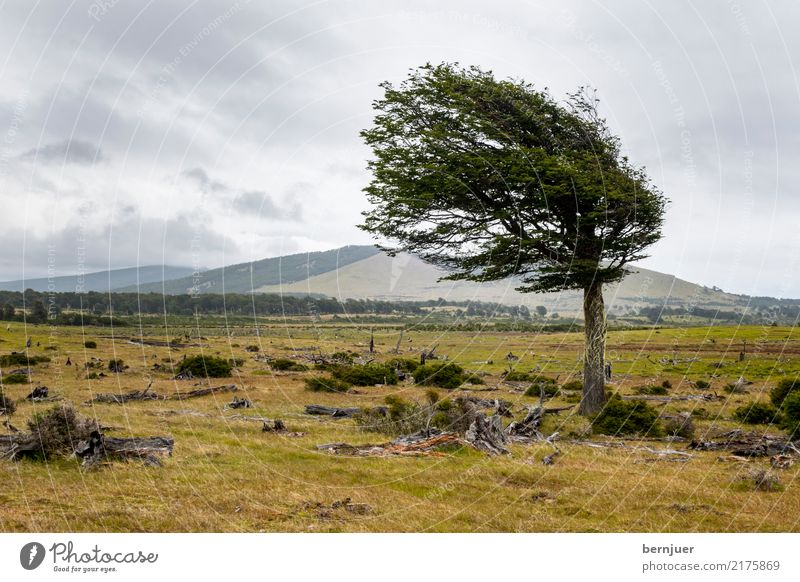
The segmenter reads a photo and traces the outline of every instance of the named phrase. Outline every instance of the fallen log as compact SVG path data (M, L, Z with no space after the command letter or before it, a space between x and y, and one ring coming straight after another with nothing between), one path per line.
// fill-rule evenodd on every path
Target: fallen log
M166 398L151 391L152 382L143 390L137 390L124 394L98 394L86 403L89 404L95 402L101 403L122 404L133 401L165 400Z
M42 399L48 398L49 394L49 389L45 386L36 386L25 398L26 400L34 402L38 401Z
M689 445L689 449L701 451L713 451L722 450L730 452L733 456L746 457L761 457L779 455L793 455L800 456L800 451L787 437L776 435L770 435L753 432L746 433L740 430L735 430L718 436L716 440L702 441L693 440Z
M128 460L135 459L143 461L146 466L161 466L160 456L172 456L174 441L172 437L121 438L107 437L98 431L93 431L89 440L79 444L75 451L76 456L82 460L82 466L89 468L97 467L106 460Z
M341 418L352 417L361 412L361 408L339 408L313 404L311 405L306 405L305 410L306 414L313 415L330 416L334 418Z
M233 383L221 386L198 389L186 392L178 392L171 396L171 400L181 400L205 396L207 395L214 394L232 392L238 391L238 389Z
M540 406L529 407L528 411L523 420L510 423L506 429L506 434L510 437L523 437L527 439L533 438L538 439L543 439L542 435L539 431L543 416L545 410Z
M317 445L317 449L334 455L355 456L441 456L445 454L441 449L451 446L467 444L453 433L439 433L425 437L418 434L399 438L387 443L378 444L353 445L346 443L333 443Z
M231 402L225 405L224 409L231 409L252 408L253 406L252 401L242 398L241 399L235 396Z
M637 400L659 402L692 401L705 401L724 400L725 397L714 394L687 394L689 395L675 396L662 396L644 395L622 396L622 400Z

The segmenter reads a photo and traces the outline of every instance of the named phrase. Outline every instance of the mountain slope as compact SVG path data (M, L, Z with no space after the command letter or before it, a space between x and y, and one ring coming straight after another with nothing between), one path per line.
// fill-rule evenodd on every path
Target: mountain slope
M362 260L381 252L373 246L347 246L328 251L297 254L265 259L249 263L242 263L205 271L200 274L138 286L139 292L156 292L170 294L201 293L250 293L259 287L295 283L326 272L332 272L345 266ZM119 289L119 291L137 291L135 286Z
M32 289L39 292L87 292L91 291L106 292L123 287L135 286L137 282L148 284L154 282L191 275L194 270L190 267L184 267L153 265L118 269L89 273L55 277L51 279L41 278L0 282L0 290L22 292L26 289Z
M255 292L297 294L321 294L343 299L429 300L443 298L454 301L469 301L498 302L504 304L533 306L542 305L553 311L571 313L580 311L582 302L580 291L540 294L525 294L515 291L516 282L512 279L496 282L437 281L445 273L413 256L402 253L393 258L383 253L376 253L365 259L301 280L257 287ZM623 311L655 304L663 304L666 299L675 304L685 304L691 301L702 307L717 307L730 308L741 301L742 297L710 289L658 272L632 266L631 273L621 282L607 287L605 296L611 310Z

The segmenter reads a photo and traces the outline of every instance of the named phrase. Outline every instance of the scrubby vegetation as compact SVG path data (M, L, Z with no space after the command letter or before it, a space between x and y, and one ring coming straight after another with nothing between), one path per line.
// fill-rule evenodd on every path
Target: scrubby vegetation
M332 376L338 380L356 386L392 385L397 384L398 378L395 369L385 364L371 363L370 364L346 366L347 365L334 365L327 367Z
M770 395L771 401L776 408L781 409L789 394L800 390L800 378L784 378L778 382L776 386L771 390Z
M30 378L25 374L10 374L2 376L2 384L21 384L28 383Z
M608 400L603 409L593 420L592 429L594 433L614 436L633 435L654 437L663 436L664 430L657 412L645 402L640 400L623 400L618 394L614 394Z
M67 456L71 454L79 442L87 440L92 431L98 430L98 425L96 421L82 416L69 404L64 403L56 406L46 411L37 413L27 422L28 429L41 448L42 456L47 459L59 456Z
M84 347L88 349L96 349L97 347L97 342L93 340L88 340L84 342Z
M178 372L180 373L189 371L194 377L206 377L210 378L225 377L231 376L232 370L232 366L230 362L223 358L213 356L198 355L189 357L180 362L178 366Z
M46 363L51 361L49 357L29 355L25 353L18 353L18 352L0 356L0 367L26 366L30 366L42 363Z
M532 384L525 392L525 396L540 397L542 393L546 397L555 397L559 392L559 388L555 379L548 377L539 375L537 376L531 376Z
M433 362L417 367L413 373L413 377L416 384L430 386L434 386L446 389L456 389L466 382L465 370L460 366L451 362Z
M732 415L735 420L747 424L770 424L774 422L778 419L779 412L773 405L759 402L752 402L752 403L741 406L736 409Z
M307 390L314 392L346 392L352 387L348 383L333 377L323 377L313 376L315 377L305 378L304 382Z
M268 363L272 370L279 371L304 372L308 370L308 366L294 360L283 358L277 358Z

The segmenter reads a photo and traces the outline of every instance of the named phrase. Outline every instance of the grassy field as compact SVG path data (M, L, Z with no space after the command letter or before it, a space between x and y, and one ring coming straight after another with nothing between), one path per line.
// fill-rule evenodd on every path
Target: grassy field
M314 351L367 351L371 330L343 323L292 321L255 326L203 320L203 328L190 324L109 329L12 325L0 331L0 354L23 350L27 336L32 338L31 354L51 357L51 362L34 365L30 384L6 384L3 391L19 403L10 423L22 429L33 412L54 406L23 401L33 385L45 385L85 415L96 417L115 436L172 435L176 451L161 467L144 467L139 462L121 463L84 472L76 460L0 462L0 531L390 531L545 532L646 531L800 531L800 464L779 472L782 488L772 492L756 491L741 479L756 468L769 469L769 459L721 462L719 452L695 452L686 463L638 450L591 447L569 442L588 438L589 421L570 412L546 416L546 433L560 432L562 455L549 467L540 461L553 450L547 444L511 445L511 456L490 457L468 447L440 457L356 458L330 455L315 448L319 443L383 443L391 437L362 431L354 422L304 415L304 405L375 406L391 394L422 400L425 389L409 384L360 388L357 394L311 393L304 388L303 378L320 372L274 372L245 347L257 344L261 355L297 358ZM735 407L754 400L768 400L768 390L781 378L800 374L800 330L782 327L695 327L611 332L607 354L614 367L613 389L627 395L637 386L671 381L670 395L698 393L692 382L705 379L723 399L715 401L682 401L656 405L660 410L693 412L698 437L741 426L730 418ZM420 349L438 345L437 352L473 371L485 374L486 386L469 386L469 390L498 389L477 396L512 400L516 419L538 400L520 394L500 380L509 351L519 358L515 370L538 370L565 383L580 370L582 334L424 332L406 329L401 347L402 355L418 359ZM224 410L231 393L183 401L146 401L122 405L86 403L93 395L143 389L152 379L154 391L162 395L193 389L199 380L174 381L170 369L154 370L154 365L200 353L246 360L231 379L203 380L212 385L234 382L256 408L239 411ZM300 438L261 432L261 424L231 417L237 414L282 418ZM391 358L400 330L390 325L374 327L377 360ZM129 368L122 373L88 380L85 363L121 357ZM160 340L187 337L194 346L180 349L131 343L131 336ZM722 388L742 376L753 382L747 394L726 394ZM354 513L331 504L346 498L368 506ZM648 447L686 449L686 443L647 442ZM754 430L779 433L780 429L761 425ZM97 341L97 349L84 348L85 340ZM547 405L568 404L558 396ZM746 359L738 361L746 339Z

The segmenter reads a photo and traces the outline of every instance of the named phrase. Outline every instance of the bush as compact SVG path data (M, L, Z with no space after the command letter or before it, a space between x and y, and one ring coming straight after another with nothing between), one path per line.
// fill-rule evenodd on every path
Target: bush
M667 379L662 382L661 387L662 387L666 390L668 390L672 388L672 384L670 380Z
M695 387L700 390L706 390L710 389L711 385L710 383L704 380L697 380L695 383Z
M694 436L695 428L691 413L680 413L673 415L663 415L660 417L664 430L667 435L681 437L689 439Z
M418 361L414 359L406 358L401 358L393 358L387 361L386 360L386 365L391 367L402 372L409 373L413 374L413 373L420 365Z
M97 342L93 340L88 340L84 342L84 347L88 349L96 349L97 347Z
M373 386L379 384L397 384L398 378L395 370L389 366L382 364L372 363L374 364L356 365L351 366L333 365L328 368L332 375L339 380L357 386Z
M244 359L238 358L232 358L227 360L229 361L228 362L231 366L232 367L236 368L240 367L244 365Z
M747 424L770 424L774 422L778 414L778 410L770 404L757 402L753 402L739 407L733 412L733 418L738 421Z
M271 369L277 371L283 371L300 372L308 370L308 366L305 365L290 359L282 358L277 358L269 363Z
M247 345L249 346L245 347L245 351L253 353L259 352L261 348L257 345Z
M797 437L800 430L800 392L792 390L783 402L783 410L782 425L789 433L792 439Z
M482 377L474 373L470 373L465 378L465 382L471 385L485 385L486 383Z
M417 367L413 374L414 380L416 384L431 386L436 386L446 389L455 389L462 385L466 380L463 368L454 363L442 362L436 362Z
M603 409L595 418L592 424L592 431L597 434L603 434L615 436L622 435L632 435L656 437L663 436L664 431L658 417L658 413L644 401L637 400L625 401L615 393L607 402Z
M39 443L43 457L67 456L72 454L79 442L88 439L92 431L100 430L96 420L86 418L81 415L69 404L60 404L47 411L35 414L28 422L28 428L35 440Z
M4 393L0 392L0 414L11 415L16 411L16 405L14 401L6 396Z
M525 396L540 397L543 392L546 397L553 397L557 395L559 391L559 388L554 379L543 376L535 376L531 385L525 392Z
M347 392L351 385L347 383L332 377L317 377L304 378L304 382L307 390L314 392Z
M28 383L30 378L25 374L10 374L2 377L2 384L21 384Z
M532 373L512 370L505 374L503 378L506 381L523 382L532 381Z
M583 391L584 386L582 381L578 379L573 379L563 384L561 387L562 390L573 391Z
M120 373L124 371L125 367L124 363L122 359L110 359L107 367L109 371L116 373Z
M796 378L794 379L784 378L770 391L770 398L774 406L779 409L783 407L784 402L790 393L800 390L800 379Z
M29 356L24 353L14 353L0 356L0 367L8 367L25 366L25 367L42 363L46 363L51 361L49 357L43 356Z
M340 364L351 365L354 363L354 359L353 355L345 351L339 351L331 354L329 359L333 362Z
M219 357L211 356L196 355L188 357L180 362L178 366L178 373L189 371L195 377L206 377L208 378L227 377L231 376L232 366L228 360Z
M385 399L386 407L378 407L364 410L354 417L357 424L366 431L392 435L402 435L411 434L427 428L428 422L428 416L418 403L405 400L396 396L387 396Z

